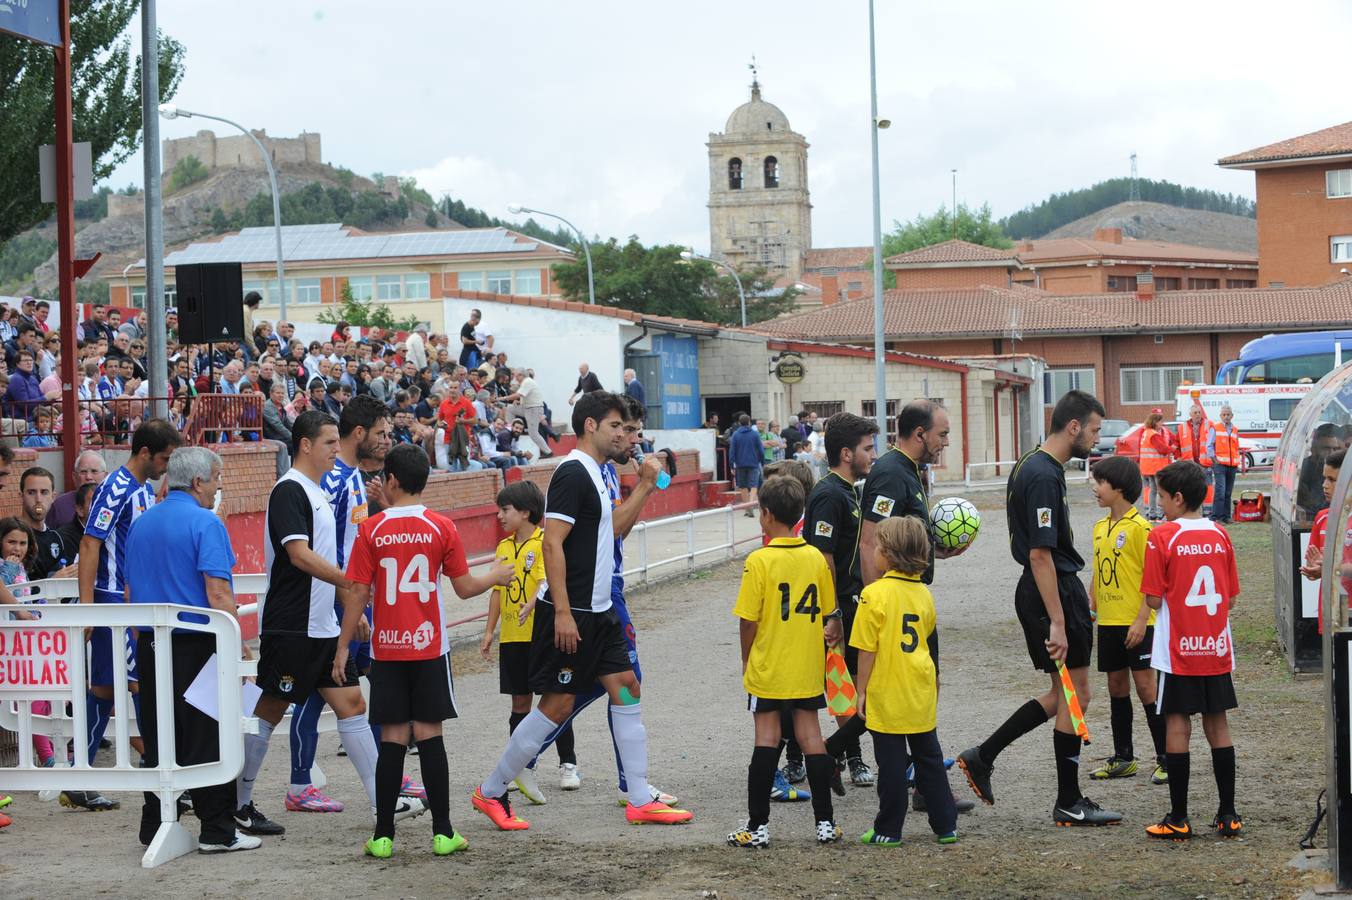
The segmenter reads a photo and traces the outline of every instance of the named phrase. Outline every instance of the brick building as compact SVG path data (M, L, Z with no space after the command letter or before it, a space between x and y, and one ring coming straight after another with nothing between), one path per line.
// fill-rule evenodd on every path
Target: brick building
M1352 269L1352 121L1226 157L1217 162L1223 168L1254 171L1256 188L1260 284L1272 287L1322 285Z

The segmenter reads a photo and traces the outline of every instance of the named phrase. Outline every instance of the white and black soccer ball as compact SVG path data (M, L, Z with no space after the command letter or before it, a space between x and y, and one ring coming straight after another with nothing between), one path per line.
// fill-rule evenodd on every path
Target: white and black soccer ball
M951 497L939 500L931 510L931 529L938 545L947 549L956 549L972 543L979 533L981 518L979 512L972 503L962 498Z

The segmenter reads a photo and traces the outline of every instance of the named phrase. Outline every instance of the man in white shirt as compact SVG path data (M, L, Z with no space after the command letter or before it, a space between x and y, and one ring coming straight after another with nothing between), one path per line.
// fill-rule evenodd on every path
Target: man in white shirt
M540 450L539 459L547 459L553 455L539 431L539 425L544 415L544 401L542 392L533 377L527 375L521 379L515 392L501 399L512 405L507 411L510 418L520 417L526 421L526 432Z
M406 360L413 362L419 372L428 365L426 342L429 327L424 323L419 323L412 334L405 340Z

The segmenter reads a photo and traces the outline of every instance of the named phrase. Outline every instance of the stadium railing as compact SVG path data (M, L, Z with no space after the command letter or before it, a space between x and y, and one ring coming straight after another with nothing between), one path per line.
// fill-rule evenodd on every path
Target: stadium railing
M258 442L262 437L264 396L256 393L243 394L204 394L187 400L184 406L180 428L188 444L247 443ZM127 447L131 434L148 413L154 400L167 400L172 407L172 398L145 398L78 400L82 447ZM24 446L26 440L36 435L34 411L37 407L50 407L56 416L52 430L40 444L50 447L62 447L61 403L59 399L37 405L31 409L19 408L8 402L0 403L0 436L15 446Z
M241 634L236 619L225 612L164 604L64 604L29 609L42 615L34 621L0 619L0 726L18 734L17 765L0 768L0 779L7 788L42 792L69 790L158 793L162 823L142 858L142 867L153 868L197 848L197 841L177 821L176 799L183 790L229 782L243 769L243 734L257 732L257 720L242 713L241 679L254 671L240 657ZM31 743L34 733L63 738L86 733L86 628L94 627L122 628L152 626L157 645L168 648L174 628L215 637L216 706L219 729L217 762L184 766L177 763L173 690L158 690L156 702L159 766L147 769L132 764L130 741L135 723L127 680L127 662L123 653L112 653L114 694L113 743L115 759L111 767L92 767L84 740L74 740L74 764L65 765L66 753L57 752L57 767L38 766ZM34 715L32 702L44 700L60 711L69 703L73 714L69 720ZM156 684L173 685L171 653L156 654Z
M1008 475L1019 460L1003 460L970 463L965 466L963 484L967 487L992 487L1006 484ZM1072 459L1066 464L1066 481L1088 481L1088 466L1086 460ZM974 478L973 473L991 469L994 477L982 479Z

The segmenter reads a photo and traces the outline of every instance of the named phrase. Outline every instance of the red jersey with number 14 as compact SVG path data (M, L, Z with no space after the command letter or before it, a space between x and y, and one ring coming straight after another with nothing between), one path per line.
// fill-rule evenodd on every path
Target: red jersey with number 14
M390 508L361 522L349 559L346 574L351 581L372 586L373 623L371 641L372 659L384 661L433 660L449 651L440 593L440 575L455 578L468 573L466 555L453 522L421 505Z
M1226 531L1207 519L1181 519L1156 525L1148 537L1141 591L1145 594L1165 598L1157 615L1151 657L1151 667L1170 674L1197 676L1225 674L1234 670L1234 654L1228 618L1230 603L1240 592L1234 551Z

